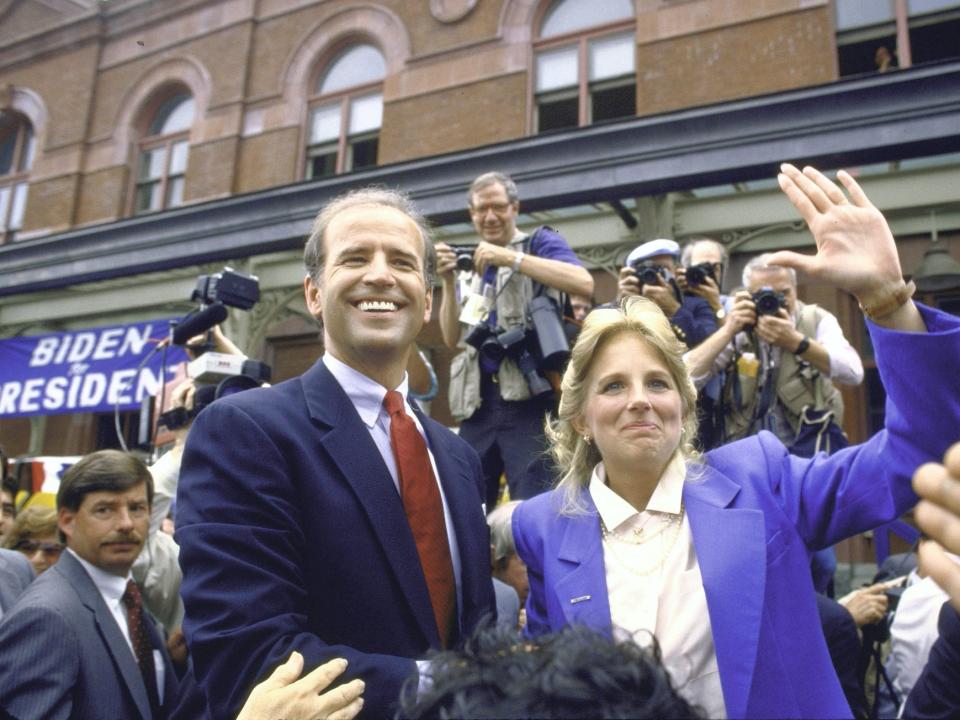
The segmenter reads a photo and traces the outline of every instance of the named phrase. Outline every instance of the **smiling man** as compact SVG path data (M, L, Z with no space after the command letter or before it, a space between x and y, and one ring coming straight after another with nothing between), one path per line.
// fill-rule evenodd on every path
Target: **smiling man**
M140 459L114 450L103 450L84 457L64 474L57 496L59 532L67 547L57 563L29 586L0 625L0 708L17 718L163 718L176 699L177 681L160 634L146 614L129 570L146 541L153 490L151 475Z
M425 224L405 195L385 190L360 190L333 200L319 214L305 248L305 297L308 310L323 326L325 355L302 376L270 388L253 390L221 399L204 410L193 424L183 459L176 522L184 578L181 590L186 610L184 629L211 717L234 717L250 689L296 650L304 657L305 672L338 656L349 662L342 680L363 679L364 714L387 718L404 682L417 675L418 663L430 650L452 646L495 607L490 573L488 532L482 510L480 460L464 441L419 412L407 399L406 364L416 336L430 316L435 255Z

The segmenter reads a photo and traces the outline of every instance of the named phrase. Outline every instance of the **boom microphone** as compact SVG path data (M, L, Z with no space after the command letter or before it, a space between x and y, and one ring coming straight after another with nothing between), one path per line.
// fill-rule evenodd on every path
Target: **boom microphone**
M189 315L174 328L172 338L172 345L184 345L192 338L207 331L227 318L228 312L224 304L218 302L212 304L193 315Z

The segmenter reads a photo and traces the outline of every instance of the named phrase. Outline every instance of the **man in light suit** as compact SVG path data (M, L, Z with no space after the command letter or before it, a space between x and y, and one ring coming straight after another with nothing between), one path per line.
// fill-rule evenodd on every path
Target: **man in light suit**
M17 598L33 580L34 574L29 561L23 554L15 551L0 548L0 619L11 610Z
M183 572L184 627L197 678L212 717L234 717L249 691L295 650L304 657L307 672L330 658L343 657L349 664L342 678L365 681L364 712L376 717L388 717L405 681L417 684L418 662L430 649L453 645L495 608L490 572L489 541L481 500L482 478L478 456L467 444L399 398L403 413L384 408L408 390L405 369L414 339L430 315L435 256L425 224L405 196L391 191L363 190L333 200L319 214L305 250L307 308L323 325L326 354L304 375L270 388L249 390L212 403L194 421L183 458L175 522ZM413 522L409 520L406 465L391 436L413 419L423 461L430 460L416 487L433 493L434 511Z
M0 624L0 708L16 718L117 718L150 720L165 717L165 711L176 699L177 681L161 637L143 610L129 571L146 538L153 484L145 465L133 456L108 449L88 455L65 473L57 497L59 531L68 548L56 564L30 585Z

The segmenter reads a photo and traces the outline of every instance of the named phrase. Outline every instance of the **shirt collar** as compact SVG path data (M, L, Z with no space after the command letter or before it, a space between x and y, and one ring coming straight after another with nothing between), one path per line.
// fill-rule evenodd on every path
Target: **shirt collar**
M329 353L325 353L322 358L325 365L343 389L354 406L362 421L369 428L373 428L383 410L383 402L387 391L385 387L339 360ZM404 398L407 405L408 377L405 372L402 382L396 389Z
M67 548L68 552L77 560L86 571L102 596L107 600L115 603L119 603L126 590L127 582L133 577L129 571L126 577L122 577L106 572L83 558L71 549Z
M605 470L602 461L594 468L589 487L589 491L600 516L607 528L614 529L627 520L641 513L610 488L606 483ZM656 512L674 514L679 514L681 509L683 484L686 474L686 463L680 453L675 453L673 459L669 462L656 487L644 512Z

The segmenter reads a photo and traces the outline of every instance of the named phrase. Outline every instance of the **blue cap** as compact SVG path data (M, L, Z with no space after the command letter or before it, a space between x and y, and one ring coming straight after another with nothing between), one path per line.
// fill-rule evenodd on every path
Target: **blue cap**
M627 266L661 255L672 255L676 261L680 256L680 248L677 242L669 239L655 239L642 244L629 253L626 259Z

